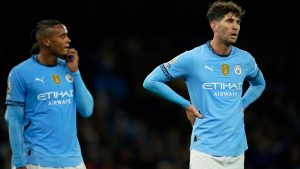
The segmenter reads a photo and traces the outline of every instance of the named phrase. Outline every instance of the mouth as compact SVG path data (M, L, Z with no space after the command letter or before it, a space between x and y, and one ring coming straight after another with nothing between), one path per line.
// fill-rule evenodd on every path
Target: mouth
M64 48L64 53L66 56L69 52L69 47L67 46L65 47Z
M67 43L64 48L67 49L71 48L70 47L69 43L68 45Z
M236 39L238 35L237 33L231 33L230 36L231 38L235 38Z

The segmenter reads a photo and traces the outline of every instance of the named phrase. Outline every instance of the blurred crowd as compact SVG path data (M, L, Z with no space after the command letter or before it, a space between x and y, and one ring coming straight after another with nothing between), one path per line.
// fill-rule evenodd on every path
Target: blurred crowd
M88 169L187 169L189 164L189 151L190 135L192 127L186 118L184 110L180 107L151 94L143 89L142 84L145 77L156 66L171 59L180 53L206 42L207 39L189 36L179 41L165 34L148 35L138 34L134 35L117 37L108 35L102 38L102 41L93 46L89 45L79 46L80 66L83 79L94 97L95 105L93 117L86 119L78 117L78 136L80 140L83 156ZM237 45L253 54L264 74L267 84L266 90L258 100L246 110L245 115L246 130L249 148L246 152L246 169L300 169L300 118L299 107L297 103L299 80L294 76L296 68L296 62L289 65L283 59L280 63L277 59L286 54L288 43L283 37L281 43L269 42L267 48L255 45L255 40L250 38L247 43L242 39ZM0 169L10 169L10 149L8 140L7 127L4 120L5 101L5 92L1 89L0 120ZM189 98L183 81L178 80L170 83L171 87L185 97ZM7 74L2 75L1 73L1 83L5 84Z

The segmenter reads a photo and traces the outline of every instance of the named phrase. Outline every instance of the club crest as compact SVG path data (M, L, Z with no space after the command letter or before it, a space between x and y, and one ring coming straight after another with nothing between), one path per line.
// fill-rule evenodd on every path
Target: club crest
M68 74L66 74L66 78L67 82L72 83L74 79L73 79L72 75Z
M241 66L239 65L235 65L234 70L235 74L240 75L242 72Z

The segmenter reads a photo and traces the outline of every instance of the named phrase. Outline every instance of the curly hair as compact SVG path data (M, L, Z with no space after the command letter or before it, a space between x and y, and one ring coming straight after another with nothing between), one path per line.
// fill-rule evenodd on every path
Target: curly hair
M245 10L240 7L240 6L235 3L231 1L227 1L219 0L211 4L208 10L207 15L209 22L210 22L214 20L218 20L217 21L222 19L225 15L231 12L232 13L237 17L241 18L240 19L244 16L245 12Z

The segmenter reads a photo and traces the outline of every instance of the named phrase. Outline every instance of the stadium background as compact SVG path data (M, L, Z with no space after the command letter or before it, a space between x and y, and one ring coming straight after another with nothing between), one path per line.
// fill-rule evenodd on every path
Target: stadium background
M8 169L10 161L10 150L8 141L7 128L4 121L6 81L9 70L15 65L29 57L28 53L34 40L29 35L36 22L42 19L56 19L62 21L68 28L72 46L78 50L80 57L80 67L83 77L95 100L95 107L93 116L88 119L78 118L78 133L84 158L88 169L181 169L188 168L189 153L188 151L191 127L185 116L184 110L178 106L153 95L143 89L142 84L145 77L155 66L171 59L180 53L204 43L213 37L206 16L209 0L203 1L198 0L182 1L178 0L166 1L145 0L93 1L60 1L56 0L48 1L28 0L30 1L17 1L1 2L0 11L1 26L0 51L1 60L0 65L0 94L0 169ZM263 95L245 112L245 121L249 145L249 149L246 153L246 169L300 169L300 122L299 105L297 101L299 94L299 80L298 76L299 68L299 25L297 20L300 15L296 5L288 1L255 1L237 0L236 2L246 9L237 46L252 53L264 74L267 83L267 87ZM188 97L183 81L169 83L175 90L186 97Z

